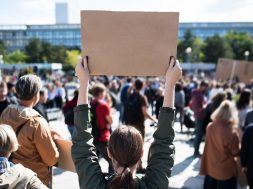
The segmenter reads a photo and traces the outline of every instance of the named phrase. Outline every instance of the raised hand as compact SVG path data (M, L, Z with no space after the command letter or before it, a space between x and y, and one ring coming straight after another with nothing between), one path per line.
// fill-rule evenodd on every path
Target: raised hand
M165 87L164 100L163 107L167 107L174 108L174 99L175 91L174 93L175 87L175 85L178 80L182 77L182 70L177 59L176 61L175 58L171 58L169 64L169 66L166 73L166 80Z
M87 57L86 59L82 58L81 57L77 65L76 66L75 71L80 83L79 93L77 105L86 104L88 104L88 96L89 78L89 71L87 61Z
M75 71L78 78L80 82L80 86L82 82L83 85L84 84L88 84L89 80L89 71L88 67L87 58L84 58L80 57L79 61L75 68Z
M177 60L174 59L176 58L171 58L169 64L169 66L166 73L166 86L167 84L174 85L175 85L178 80L182 77L182 70L179 64L179 61Z

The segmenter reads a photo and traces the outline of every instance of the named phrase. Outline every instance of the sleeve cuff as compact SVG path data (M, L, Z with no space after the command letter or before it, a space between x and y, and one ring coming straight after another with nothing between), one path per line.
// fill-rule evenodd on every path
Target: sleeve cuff
M83 104L79 105L74 108L74 112L86 110L90 109L89 108L88 104Z
M161 107L160 111L161 110L172 112L175 112L176 109L175 108L167 107Z

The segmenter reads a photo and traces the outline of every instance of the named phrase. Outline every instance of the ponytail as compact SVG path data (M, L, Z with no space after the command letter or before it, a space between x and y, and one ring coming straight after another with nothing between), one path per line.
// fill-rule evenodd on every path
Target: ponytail
M135 181L132 174L131 170L134 172L136 169L137 165L141 158L143 153L143 140L142 136L139 131L135 128L130 126L124 126L126 127L121 127L114 130L110 138L108 145L108 150L111 157L112 162L115 172L116 170L117 175L112 178L108 184L107 189L117 189L121 188L130 189L134 189L136 185Z
M135 188L135 184L132 173L128 167L126 167L122 172L122 173L114 177L110 183L109 182L108 189L117 189L122 188L129 189L133 189Z

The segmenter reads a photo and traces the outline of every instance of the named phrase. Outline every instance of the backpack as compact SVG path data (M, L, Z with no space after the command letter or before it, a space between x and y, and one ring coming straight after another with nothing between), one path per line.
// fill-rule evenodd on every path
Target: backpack
M97 123L96 109L99 104L99 102L93 102L95 103L91 103L90 106L90 120L91 118L90 122L92 127L92 129L91 133L94 139L94 140L98 140L100 136L100 130Z
M186 107L185 109L184 107L184 122L183 122L186 127L189 128L195 128L195 122L194 113L190 108Z
M131 93L127 98L127 100L125 106L124 112L126 123L126 124L130 124L139 123L141 120L143 116L142 113L142 98L140 94L138 93Z
M74 125L74 112L73 108L69 108L65 113L64 111L65 124L70 125Z

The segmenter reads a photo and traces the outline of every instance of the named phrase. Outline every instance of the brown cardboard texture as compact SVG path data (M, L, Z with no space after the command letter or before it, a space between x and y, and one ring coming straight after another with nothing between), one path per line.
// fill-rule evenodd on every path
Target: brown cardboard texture
M170 56L176 57L178 31L179 13L175 12L123 12L101 11L81 11L82 52L82 56L89 56L89 67L91 75L107 75L130 76L164 76L168 66Z
M231 79L237 78L242 82L249 83L252 78L253 78L253 62L252 62L237 60L221 58L218 61L218 63L216 71L216 79L220 81L227 81Z
M73 172L76 172L74 163L72 159L71 152L72 142L68 140L60 139L56 139L55 141L59 151L59 154L58 167L65 170Z

